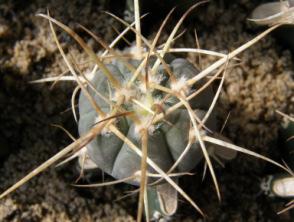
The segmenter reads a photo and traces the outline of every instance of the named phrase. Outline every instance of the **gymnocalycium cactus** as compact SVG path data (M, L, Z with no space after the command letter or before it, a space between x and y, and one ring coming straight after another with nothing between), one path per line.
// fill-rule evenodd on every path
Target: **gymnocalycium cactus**
M123 96L123 101L118 108L131 113L127 116L118 117L114 123L121 132L138 147L142 147L142 131L148 130L148 157L156 163L160 168L166 172L181 173L188 172L194 168L202 158L202 153L199 143L193 135L188 111L184 108L180 108L157 122L152 122L156 114L161 113L174 105L179 100L175 97L177 90L183 85L184 81L193 77L199 72L193 65L186 60L177 58L166 64L172 76L169 75L161 65L155 74L149 77L148 82L143 78L132 81L133 75L121 62L114 61L114 63L105 66L120 83L121 89L109 86L108 79L103 74L101 70L97 72L91 82L92 87L88 87L88 92L104 113L111 113ZM104 129L100 134L87 145L87 152L89 156L100 169L117 179L121 180L127 178L126 182L135 185L140 185L141 158L133 151L129 148L128 144L116 136L111 131ZM87 133L96 124L102 119L92 107L90 102L82 92L79 98L79 131L81 136ZM189 101L189 106L193 109L193 113L198 119L202 119L205 115L213 98L212 86L208 86L196 97ZM185 93L193 93L206 82L200 81L192 86L185 89ZM216 120L211 116L205 126L212 131L216 131ZM174 204L169 211L167 209L164 214L168 215L174 212L176 208L176 192L172 192L174 195ZM140 62L139 60L127 61L137 69ZM151 167L147 167L147 171L150 175L157 173ZM166 91L160 91L161 87L174 91L175 96ZM147 183L155 182L155 179L150 176ZM201 134L206 134L204 127L200 131ZM165 186L164 192L167 192L168 186ZM147 70L151 70L151 66L147 66ZM150 193L154 190L150 188Z
M1 199L72 151L78 152L86 147L88 155L97 166L121 182L126 182L140 186L137 221L141 221L144 208L146 212L146 218L160 214L172 215L176 211L178 193L184 198L197 210L203 215L203 213L195 203L181 188L177 183L178 176L188 172L204 157L216 188L217 195L220 199L219 188L210 157L227 159L231 159L235 155L225 151L226 149L245 153L267 161L280 167L289 172L287 168L276 162L263 156L215 137L216 125L212 111L221 89L230 60L265 36L280 25L271 27L253 39L226 55L214 52L192 48L171 48L178 30L186 16L202 2L190 7L175 26L163 47L157 47L157 43L163 28L173 11L168 14L152 42L141 35L140 28L139 0L134 0L135 22L131 25L113 15L118 20L127 28L109 45L85 28L81 27L103 46L106 50L102 55L98 55L85 43L83 39L67 26L47 15L38 14L42 17L48 19L56 43L72 76L49 78L48 81L71 79L78 84L77 89L81 89L79 101L79 130L81 137L44 163L0 195ZM69 61L60 44L53 27L53 23L61 28L74 38L85 51L96 65L92 72L88 74L81 73L76 62ZM182 52L205 53L221 58L200 72L185 59L173 58L168 58L168 53ZM112 49L119 39L129 30L133 31L136 35L136 45L131 51L127 52L128 60L122 53ZM211 89L210 84L222 74L218 91L214 94ZM113 59L109 64L105 64L104 59L110 54ZM210 74L210 78L205 78Z
M197 74L198 70L190 63L184 59L175 59L168 65L174 76L170 77L161 66L155 75L149 77L147 89L145 79L135 80L133 84L129 84L133 76L122 64L116 65L107 65L107 67L114 77L119 80L122 88L118 89L109 86L107 77L103 75L102 71L97 72L91 82L94 89L88 88L89 93L94 99L104 113L111 113L120 98L124 96L124 101L120 106L126 112L131 112L130 116L117 117L115 124L118 129L135 144L139 147L141 146L141 130L148 129L148 156L159 166L165 171L169 170L183 152L191 137L189 138L191 128L189 115L187 110L183 108L177 110L160 121L155 123L151 123L156 113L162 113L168 108L175 104L177 100L174 96L155 88L168 87L174 90L182 84L184 80L191 78ZM105 172L117 179L121 179L129 177L140 171L140 158L135 152L131 151L127 144L109 131L106 129L87 145L89 157ZM79 111L80 115L79 124L79 129L80 135L84 135L101 119L82 92L79 99ZM201 120L207 111L213 98L213 89L209 86L189 103L195 114ZM176 168L181 172L187 172L194 168L197 163L201 160L202 154L199 142L191 142L191 146L183 159ZM211 130L215 132L215 120L213 120L204 125ZM194 86L185 90L189 93L203 85L203 81ZM127 182L135 185L139 185L138 177ZM156 172L149 167L148 172ZM105 100L98 95L109 99ZM139 63L139 60L132 63ZM204 134L205 130L200 130Z

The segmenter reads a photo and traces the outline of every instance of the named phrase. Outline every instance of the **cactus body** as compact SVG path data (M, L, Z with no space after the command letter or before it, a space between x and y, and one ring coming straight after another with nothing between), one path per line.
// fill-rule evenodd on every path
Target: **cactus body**
M181 108L171 114L166 116L165 120L155 124L149 133L148 142L148 157L152 159L159 167L166 172L178 158L184 150L188 142L190 127L190 121L187 109ZM90 157L100 169L117 179L122 179L134 175L134 173L140 170L140 157L129 148L127 144L110 132L103 132L87 145L88 153ZM79 124L79 133L82 135L89 131L94 124L98 122L99 118L89 102L81 92L79 100L79 111L80 115ZM198 70L190 63L184 59L174 59L169 66L178 82L181 78L188 79L198 74ZM197 141L194 141L188 153L180 163L177 168L176 172L186 172L194 168L202 158L202 151ZM141 142L141 137L137 130L138 126L127 117L119 117L114 124L135 144L140 148ZM212 89L209 87L189 102L195 113L201 119L204 115L213 97ZM140 79L133 83L134 97L151 108L156 101L163 98L165 94L156 90L150 91L151 99L146 94L140 87ZM107 78L99 70L91 81L96 90L106 98L110 98L117 93L115 89L110 87ZM127 83L132 75L121 63L107 65L107 67L123 86ZM121 106L128 111L136 111L135 114L140 120L151 116L130 102L126 102ZM111 112L110 105L97 95L89 86L88 91L92 95L96 102L105 113ZM156 76L161 85L169 87L172 83L161 66ZM172 97L162 104L164 110L172 105L178 100ZM206 126L212 130L215 130L215 124L214 117L211 116ZM204 82L199 82L190 89L190 92L199 88ZM139 181L133 180L129 181L129 184L138 185ZM149 167L147 172L154 173L154 171ZM133 61L134 64L138 63ZM152 179L147 180L152 181Z

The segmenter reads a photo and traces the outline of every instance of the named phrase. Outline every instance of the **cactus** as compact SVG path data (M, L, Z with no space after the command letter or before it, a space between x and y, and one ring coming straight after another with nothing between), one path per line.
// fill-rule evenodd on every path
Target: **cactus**
M252 13L250 20L254 22L259 25L268 25L281 24L283 23L288 24L292 24L293 22L293 18L292 16L294 8L294 1L292 0L286 0L288 1L284 1L274 2L262 4L255 9Z
M171 114L161 121L149 126L148 151L148 156L164 170L167 171L173 164L184 150L189 141L190 121L188 111L182 108ZM120 106L125 107L126 111L134 112L132 117L121 117L117 119L116 125L125 136L129 138L140 147L141 141L140 128L147 126L156 111L158 105L163 111L175 104L175 99L171 97L165 101L161 102L163 98L170 95L151 89L147 92L145 89L144 83L139 80L128 89L125 89L126 93L132 96ZM140 170L140 159L135 153L131 151L127 144L122 141L111 132L103 132L87 145L89 155L100 169L118 179L129 177ZM79 124L79 132L81 136L88 132L98 121L99 117L82 92L79 98L79 111L80 115ZM168 65L177 79L174 79L176 85L182 78L186 79L190 78L198 73L197 69L185 59L175 59ZM213 98L213 93L211 87L208 87L196 98L188 103L194 110L195 114L201 119L205 114ZM194 142L189 151L177 167L179 172L187 172L194 168L198 162L202 159L202 153L198 142ZM112 94L111 103L115 100L114 96L118 94L115 88L108 89L108 80L99 70L91 82L98 92L108 98ZM107 67L113 75L120 79L122 85L129 82L132 75L129 73L125 73L124 67L120 68L114 65L108 65ZM89 92L105 113L111 113L110 106L97 95L97 93L89 88ZM162 67L160 67L155 81L159 81L162 85L166 86L172 84L168 76L164 71ZM206 127L215 131L215 120L210 120ZM145 109L132 102L129 100L138 101L145 106ZM138 185L134 179L128 183ZM156 173L150 167L149 172ZM132 121L135 115L137 122ZM148 84L153 84L152 79ZM202 130L204 135L206 130Z
M225 140L216 138L216 124L213 109L223 84L228 63L233 58L275 29L278 25L271 27L253 39L226 55L219 53L189 48L173 49L171 45L176 37L176 33L186 16L202 2L190 7L175 26L169 37L162 48L156 48L158 39L172 11L167 16L152 43L140 34L140 17L138 0L134 0L135 20L135 27L112 15L128 28L121 35L131 29L136 35L136 47L127 53L132 55L132 59L125 59L121 53L112 49L120 36L112 44L108 45L84 27L81 27L107 50L103 54L98 56L73 30L48 15L38 14L42 17L48 19L55 40L60 52L72 75L71 80L76 82L82 91L79 98L79 132L81 137L48 160L0 195L1 199L35 176L73 151L80 152L86 145L88 155L97 166L120 182L126 182L140 187L137 221L141 221L144 206L147 220L158 215L169 216L175 213L177 205L177 196L181 195L199 212L204 215L202 211L178 184L178 176L188 172L192 169L204 158L206 162L219 198L220 194L218 184L211 161L211 157L229 159L235 156L223 150L226 149L241 152L267 161L289 172L286 167L266 157L230 143ZM96 64L90 75L80 73L76 63L68 60L60 44L54 29L53 24L57 25L74 38ZM175 58L168 58L168 53L173 52L188 52L204 53L220 57L220 59L203 70L199 71L185 59ZM223 73L217 93L213 93L210 84ZM108 53L115 57L110 64L105 64L103 60ZM209 74L213 74L210 78L206 78ZM225 147L220 150L219 146ZM73 96L77 93L75 89Z
M159 110L165 110L175 104L176 100L172 95L154 89L150 87L146 90L144 79L135 81L129 88L128 85L133 75L128 71L124 65L119 62L115 61L114 64L107 65L108 70L118 79L123 88L125 95L131 95L120 106L124 108L127 112L132 112L131 116L121 117L117 118L115 125L123 134L139 147L141 147L141 130L148 126L148 157L156 163L160 168L166 172L170 172L171 167L175 169L174 172L188 172L194 168L200 161L203 157L199 142L194 142L188 141L194 138L189 138L190 126L190 118L187 110L182 108L177 110L160 121L154 124L151 123L155 113ZM138 172L140 172L140 157L133 151L119 138L109 131L104 131L87 145L88 155L100 169L119 180L126 178L130 178ZM174 87L180 84L182 80L191 78L199 72L191 63L184 59L174 59L168 65L174 76L170 77L161 65L153 78L151 75L148 85L159 84L165 87ZM111 103L115 104L116 96L121 95L116 88L109 88L107 78L103 75L102 71L98 71L90 82L95 90L89 87L88 91L95 101L105 113L112 113L111 106L104 101L99 95L100 94L109 99ZM81 93L79 99L79 132L81 136L87 133L99 120L99 116L91 106L85 95ZM202 119L205 115L213 98L213 92L211 86L209 86L189 103L198 119ZM211 130L216 131L216 122L214 118L210 118L205 126ZM206 82L205 81L201 81L187 90L190 94ZM190 142L191 145L185 155L177 165L173 166L184 151ZM136 177L125 182L139 186L140 180ZM151 173L157 173L149 166L146 172ZM149 177L148 184L156 180ZM205 129L200 129L203 135L207 133ZM132 64L139 64L139 61L131 61ZM138 101L136 104L132 101ZM137 104L143 104L139 107ZM175 212L174 208L171 212Z

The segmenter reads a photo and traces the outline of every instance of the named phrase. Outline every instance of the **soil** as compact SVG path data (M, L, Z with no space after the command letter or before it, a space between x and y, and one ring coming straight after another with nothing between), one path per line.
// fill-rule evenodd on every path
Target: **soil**
M67 82L57 83L52 89L51 84L30 84L31 80L58 75L67 69L52 39L48 21L35 15L40 12L45 13L48 7L51 16L68 25L84 37L89 45L98 51L99 47L82 31L78 24L84 25L109 43L116 35L114 28L122 31L122 26L102 11L109 10L119 15L123 15L123 5L114 4L115 1L85 1L81 0L67 1L31 1L3 0L0 4L0 136L0 186L1 192L70 143L71 139L60 129L52 126L52 124L62 125L77 138L77 127L70 110L70 98L75 84ZM281 152L277 143L278 131L282 123L282 118L274 112L278 110L289 114L294 113L293 72L292 52L273 37L269 35L239 56L241 64L228 71L223 89L217 107L218 118L220 125L229 117L222 133L235 144L281 161ZM113 186L91 189L79 189L72 186L79 173L74 162L58 168L53 167L36 177L9 196L0 201L0 221L81 221L85 222L96 221L136 221L137 197L133 195L124 197L127 191L135 190L132 186L121 184ZM269 198L260 191L260 180L269 174L281 172L280 170L252 157L241 154L223 168L215 163L216 172L221 189L222 201L218 202L210 175L201 183L202 166L197 167L195 176L182 178L182 186L207 215L206 221L291 221L291 211L280 215L276 214L287 201ZM201 48L222 52L230 51L256 36L262 29L255 27L245 20L260 1L239 0L241 1L212 1L198 9L186 20L183 26L187 31L177 42L177 46L195 47L194 29L196 27ZM144 35L153 37L162 20L173 4L164 4L156 7L145 5L143 11L151 11L148 19L143 24ZM73 55L82 67L88 68L89 60L85 54L69 36L58 29L58 36L68 55ZM177 214L173 217L173 221L205 221L185 200L181 199ZM200 66L197 55L188 54L184 56L203 68L215 61L214 57L202 56ZM177 19L187 5L183 4L177 10L163 35L161 42L173 27ZM97 172L95 178L101 179L101 173ZM129 40L133 41L133 36L129 35ZM84 180L93 180L87 176Z

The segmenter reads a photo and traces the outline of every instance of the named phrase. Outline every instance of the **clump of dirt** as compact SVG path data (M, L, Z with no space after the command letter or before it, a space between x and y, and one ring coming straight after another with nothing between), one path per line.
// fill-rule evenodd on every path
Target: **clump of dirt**
M0 189L5 189L72 141L59 129L53 128L50 124L59 124L68 129L77 137L76 126L70 111L66 111L70 106L70 98L74 86L70 83L59 83L50 91L50 84L32 85L27 81L61 74L66 68L51 37L48 21L34 16L39 12L46 13L46 8L50 9L51 15L68 25L84 37L95 50L100 49L80 29L76 23L80 23L110 42L116 34L111 27L122 28L112 19L101 12L106 1L88 1L76 0L69 3L65 1L33 1L29 4L13 0L0 2L0 106L1 110L0 141L0 157L3 161L0 170ZM275 113L276 108L287 113L293 113L293 67L291 53L282 47L269 35L259 43L240 55L241 64L228 72L222 93L217 107L219 120L222 124L230 112L230 115L223 133L238 145L244 146L266 155L270 152L270 143L276 139L281 120ZM70 186L79 175L73 163L61 168L53 168L40 175L0 202L0 221L135 221L137 200L135 195L120 200L116 200L134 187L123 185L93 189L78 189ZM190 194L209 216L208 221L265 221L290 220L287 213L277 217L276 212L282 207L282 203L274 202L260 194L259 179L266 174L266 163L240 155L237 159L227 164L225 169L216 166L216 172L220 182L223 200L220 204L217 200L212 183L208 178L203 183L199 183L199 173L195 177L183 179L182 184L185 190ZM246 17L258 3L246 1L211 2L184 24L185 28L192 29L177 44L191 47L195 46L193 31L195 24L198 32L201 47L215 51L228 52L254 37L257 33L246 21ZM57 33L68 55L73 55L80 65L88 64L89 59L71 39L61 31ZM195 221L200 218L187 203L182 203L174 221ZM216 59L203 56L201 67L205 67ZM121 13L123 9L118 9L114 6L107 4L114 11ZM188 54L189 60L198 61L198 57ZM166 28L171 29L174 23ZM158 25L160 21L154 20Z
M118 29L118 23L101 11L105 9L99 4L88 2L85 3L77 0L70 3L66 3L62 1L35 1L29 4L24 4L20 1L8 1L1 3L0 8L1 15L0 22L0 39L4 39L0 43L3 49L1 55L0 64L2 68L7 69L20 74L32 74L36 68L35 66L44 60L54 57L53 53L56 52L57 48L51 36L51 32L47 20L36 16L39 12L46 14L47 9L51 10L51 15L66 24L71 28L79 33L81 30L79 23L88 28L98 35L102 35L104 39L111 40L116 34L112 27ZM65 33L61 33L60 37L62 41L67 41L66 47L74 42ZM102 23L97 21L103 21Z

